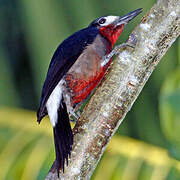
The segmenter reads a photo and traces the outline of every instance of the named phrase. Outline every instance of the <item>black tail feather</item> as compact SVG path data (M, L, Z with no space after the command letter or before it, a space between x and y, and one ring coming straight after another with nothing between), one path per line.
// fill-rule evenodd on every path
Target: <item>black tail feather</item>
M65 160L68 166L68 157L70 156L72 148L73 140L73 136L68 115L66 106L62 98L62 101L58 110L58 120L53 130L54 130L54 139L56 155L56 168L59 176L59 169L62 169L64 173L64 168L65 162Z

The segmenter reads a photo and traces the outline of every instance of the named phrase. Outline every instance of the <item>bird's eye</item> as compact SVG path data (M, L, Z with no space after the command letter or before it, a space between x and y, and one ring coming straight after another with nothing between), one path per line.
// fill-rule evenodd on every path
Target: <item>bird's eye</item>
M99 21L99 24L103 24L107 21L106 20L105 18L101 18Z

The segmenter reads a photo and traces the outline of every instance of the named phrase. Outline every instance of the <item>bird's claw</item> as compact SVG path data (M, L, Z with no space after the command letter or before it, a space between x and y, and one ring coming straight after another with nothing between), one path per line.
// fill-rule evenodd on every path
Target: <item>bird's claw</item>
M124 42L126 43L123 43L115 47L114 49L117 53L121 51L123 49L129 47L133 49L135 48L135 45L132 44L128 42Z
M71 112L70 117L70 121L74 123L76 123L80 117L80 112L78 111L76 112Z

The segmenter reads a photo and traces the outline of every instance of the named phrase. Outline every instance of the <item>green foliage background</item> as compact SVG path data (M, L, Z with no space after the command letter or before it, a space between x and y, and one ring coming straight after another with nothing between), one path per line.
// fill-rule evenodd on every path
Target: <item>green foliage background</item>
M4 180L35 179L43 179L48 171L54 158L52 131L48 121L46 119L39 127L36 123L35 112L38 106L40 94L50 60L58 44L68 36L74 32L88 25L91 21L100 16L105 15L122 15L132 10L142 7L144 11L142 15L149 10L155 1L151 0L147 1L138 0L134 1L104 0L65 0L24 0L20 1L16 0L7 0L5 1L0 1L0 170L0 179ZM178 161L180 158L180 100L180 43L178 39L164 57L147 83L139 97L118 130L96 170L92 179L99 179L146 180L162 179L173 180L180 179L180 165ZM117 43L124 42L135 25L140 21L141 15L128 25Z

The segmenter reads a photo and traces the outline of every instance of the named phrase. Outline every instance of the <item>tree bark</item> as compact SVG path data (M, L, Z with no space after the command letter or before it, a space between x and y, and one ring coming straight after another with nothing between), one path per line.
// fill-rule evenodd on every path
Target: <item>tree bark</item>
M73 129L74 137L74 143L72 152L68 167L65 167L65 172L60 174L59 179L77 180L82 179L90 179L91 176L109 141L123 120L125 116L130 109L153 71L165 53L180 34L180 0L158 0L157 2L147 14L142 18L141 23L137 26L129 37L128 42L135 45L135 49L130 48L126 48L120 51L118 48L115 48L108 58L116 53L113 63L104 79L86 106L80 118ZM46 178L46 180L56 180L58 179L57 175L52 168Z

